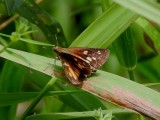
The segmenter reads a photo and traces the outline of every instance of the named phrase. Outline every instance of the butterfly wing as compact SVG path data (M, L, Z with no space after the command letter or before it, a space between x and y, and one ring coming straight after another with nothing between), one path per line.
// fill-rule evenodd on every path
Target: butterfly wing
M94 71L98 68L102 66L104 64L108 57L110 52L109 51L108 49L94 48L67 48L68 51L75 56L83 60L84 61L85 61L89 64L90 64L92 71Z
M87 76L91 75L91 72L95 71L98 68L104 64L109 55L109 50L105 49L97 48L65 48L55 47L53 50L58 54L59 58L61 61L65 71L66 75L68 78L72 83L73 84L77 85L82 83L82 81L84 81Z
M91 74L91 68L89 64L84 61L69 54L62 53L64 54L59 55L59 59L61 60L65 73L67 77L71 82L72 84L77 85L81 84L83 80L84 82L85 78Z

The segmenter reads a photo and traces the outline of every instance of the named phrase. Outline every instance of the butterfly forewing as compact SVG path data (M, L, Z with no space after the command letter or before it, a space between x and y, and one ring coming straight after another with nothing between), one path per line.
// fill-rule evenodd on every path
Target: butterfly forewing
M97 48L73 48L75 49L71 48L68 48L70 52L70 53L74 53L76 57L78 57L90 64L92 71L94 71L98 68L102 66L105 62L109 55L109 50L105 49Z

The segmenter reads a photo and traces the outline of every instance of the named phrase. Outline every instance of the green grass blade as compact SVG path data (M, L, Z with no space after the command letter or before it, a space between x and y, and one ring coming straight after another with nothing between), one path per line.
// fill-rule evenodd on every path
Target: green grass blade
M96 20L85 30L84 31L81 35L79 35L76 39L71 45L71 47L75 46L79 46L84 47L84 46L91 47L106 47L110 45L127 27L137 18L137 14L134 13L128 10L123 7L114 4L111 8L106 11Z
M20 93L1 93L0 96L1 96L0 99L0 107L4 106L13 105L11 104L16 104L30 100L35 98L40 92L22 92ZM67 91L53 91L49 92L46 94L44 95L47 96L55 96L64 95L75 94L80 92L84 92L80 90L77 90L73 91L75 90L69 91L69 90Z
M15 65L15 63L8 61L6 61L3 67L2 74L1 72L0 79L0 93L14 92L18 92L21 87L21 83L22 83L24 77L25 71L22 70L17 68ZM12 104L8 107L9 106L4 106L0 108L0 113L1 119L3 119L1 118L11 120L16 117L17 104ZM2 102L7 102L9 103L8 99L5 100L1 102L4 103ZM5 97L1 96L1 100L2 99Z
M159 24L160 24L160 9L159 9L160 7L158 3L157 3L153 0L113 0L117 3L137 13L138 14L143 16Z
M53 48L54 45L41 42L29 39L24 38L20 38L21 41L33 44L37 45L48 46L52 46Z
M150 39L148 39L146 40L150 46L155 52L156 53L160 54L160 42L159 37L160 39L160 34L158 30L152 26L150 22L143 18L140 18L136 20L136 23L142 28L145 33Z
M136 66L137 60L136 55L135 48L133 40L133 36L132 32L130 28L128 28L114 43L113 41L113 46L115 50L118 60L121 65L128 70L133 70Z
M66 119L81 118L85 118L94 117L98 117L98 113L97 115L95 111L86 111L84 112L76 112L60 113L50 113L35 115L30 116L25 119L26 120L34 120L38 119L36 120L40 120L49 119L47 120L54 119ZM102 114L105 115L103 114L107 114L111 112L113 113L111 114L122 114L126 113L124 114L129 113L127 114L132 113L134 112L126 110L118 109L112 109L110 110L102 110Z

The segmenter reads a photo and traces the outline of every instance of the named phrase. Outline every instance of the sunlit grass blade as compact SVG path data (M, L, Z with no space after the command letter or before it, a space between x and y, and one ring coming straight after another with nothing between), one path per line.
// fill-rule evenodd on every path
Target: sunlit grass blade
M160 7L158 3L157 1L157 3L153 0L113 0L117 3L127 8L128 9L133 11L140 15L145 17L159 24L160 24L160 9L159 9Z
M106 11L85 30L84 30L82 34L77 37L75 41L71 44L71 47L75 46L79 46L84 47L84 46L91 47L106 47L110 45L126 28L128 28L131 23L137 18L137 14L134 13L130 11L123 7L114 4L114 5L110 7L111 8L106 10L108 11Z

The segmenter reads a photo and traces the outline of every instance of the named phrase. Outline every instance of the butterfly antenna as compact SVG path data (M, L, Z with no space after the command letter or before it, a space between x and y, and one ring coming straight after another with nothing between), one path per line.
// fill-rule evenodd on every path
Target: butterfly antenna
M57 34L55 34L56 44L54 47L57 47L58 45L58 39ZM57 57L57 53L56 56L54 60L54 64L53 67L55 71L56 65L56 60L58 56Z
M56 57L55 56L53 67L55 71L56 64L57 54Z
M57 34L55 34L56 44L56 46L59 46Z

